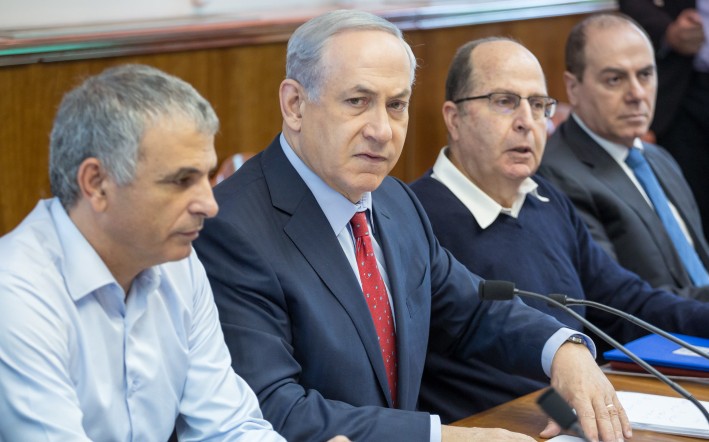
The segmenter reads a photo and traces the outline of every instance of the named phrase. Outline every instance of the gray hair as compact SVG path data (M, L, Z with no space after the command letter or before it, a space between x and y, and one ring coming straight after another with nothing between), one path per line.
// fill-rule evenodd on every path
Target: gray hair
M194 122L196 128L200 133L214 135L218 131L219 121L211 105L189 84L178 78L151 67L142 65L124 65L108 69L98 75L89 78L64 96L56 116L50 138L50 182L52 193L57 196L65 208L70 208L78 201L80 193L77 176L79 166L87 158L94 157L98 159L111 177L119 185L129 184L134 178L140 151L140 144L146 130L161 119L186 118Z
M318 99L326 72L322 65L322 55L323 49L329 39L342 32L353 30L373 30L386 32L399 38L407 53L411 65L410 82L413 85L415 79L416 59L410 46L403 37L401 30L387 20L367 12L356 10L336 10L314 18L301 25L293 34L289 40L287 48L286 77L297 81L303 86L310 100Z

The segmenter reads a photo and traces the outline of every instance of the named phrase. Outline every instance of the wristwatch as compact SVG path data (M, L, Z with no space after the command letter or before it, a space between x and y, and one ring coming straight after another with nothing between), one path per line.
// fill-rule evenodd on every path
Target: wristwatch
M571 343L584 345L586 344L584 339L581 336L577 335L572 335L568 337L566 341Z

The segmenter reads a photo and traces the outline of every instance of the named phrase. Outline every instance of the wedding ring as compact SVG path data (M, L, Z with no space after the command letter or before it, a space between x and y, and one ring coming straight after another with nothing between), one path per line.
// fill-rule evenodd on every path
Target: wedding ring
M615 405L611 403L611 404L606 405L606 407L610 409L610 408L614 408L615 406Z

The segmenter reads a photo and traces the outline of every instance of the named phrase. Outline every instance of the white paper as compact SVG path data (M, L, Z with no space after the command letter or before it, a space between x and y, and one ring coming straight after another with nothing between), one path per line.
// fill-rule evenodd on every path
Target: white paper
M617 395L629 418L634 429L648 430L662 433L697 437L709 440L709 424L704 416L696 406L686 399L682 398L632 392L618 391ZM702 405L709 410L709 402L701 401Z
M584 442L583 439L573 436L565 435L561 435L552 438L547 441L548 442Z

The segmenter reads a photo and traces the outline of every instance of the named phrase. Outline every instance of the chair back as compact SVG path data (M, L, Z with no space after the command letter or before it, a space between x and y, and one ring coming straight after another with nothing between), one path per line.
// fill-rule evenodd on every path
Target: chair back
M217 171L210 181L211 181L212 186L215 186L228 177L241 167L246 161L256 154L252 152L244 152L231 155L222 162Z

